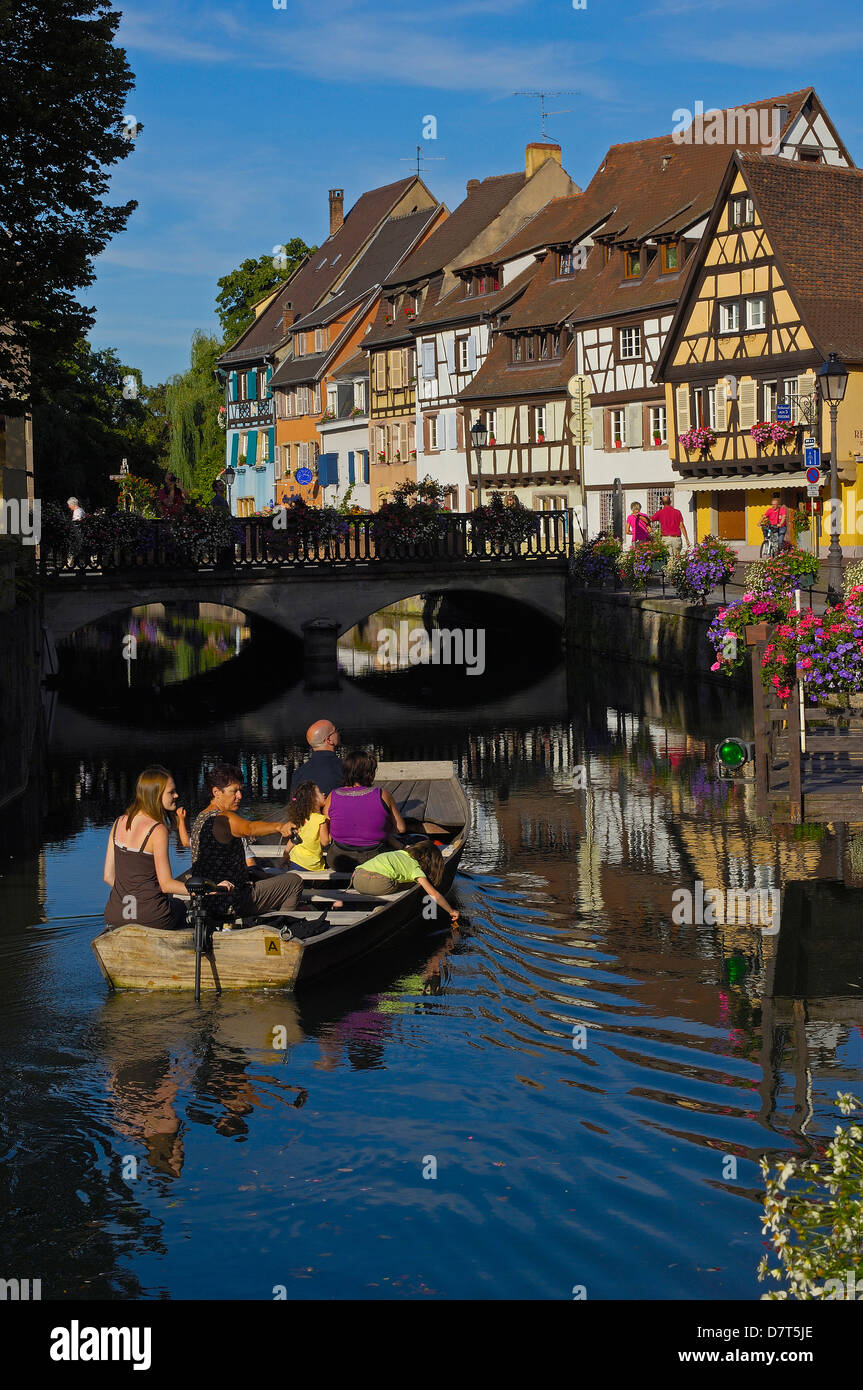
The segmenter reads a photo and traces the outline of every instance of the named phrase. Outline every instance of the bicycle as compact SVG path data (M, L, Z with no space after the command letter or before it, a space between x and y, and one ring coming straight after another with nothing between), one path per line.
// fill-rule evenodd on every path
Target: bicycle
M778 556L784 547L784 538L783 533L785 529L763 522L762 529L764 536L760 549L760 559L769 559Z

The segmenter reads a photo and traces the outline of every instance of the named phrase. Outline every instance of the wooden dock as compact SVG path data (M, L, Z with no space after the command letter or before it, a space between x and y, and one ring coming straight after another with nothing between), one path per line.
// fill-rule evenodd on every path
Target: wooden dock
M830 822L863 823L863 709L808 703L801 707L798 683L793 688L790 700L779 704L770 703L760 677L761 660L768 637L766 624L748 629L747 642L751 649L755 732L756 806L759 815L769 814L777 823ZM801 737L801 727L805 728L805 749Z

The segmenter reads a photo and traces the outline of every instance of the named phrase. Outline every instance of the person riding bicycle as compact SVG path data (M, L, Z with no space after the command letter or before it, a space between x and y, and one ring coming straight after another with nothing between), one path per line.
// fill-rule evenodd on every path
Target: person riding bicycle
M782 504L780 496L777 492L772 496L770 508L766 511L759 524L762 528L771 527L775 534L777 551L782 549L784 545L789 521L788 509ZM769 539L769 532L765 530L765 540Z

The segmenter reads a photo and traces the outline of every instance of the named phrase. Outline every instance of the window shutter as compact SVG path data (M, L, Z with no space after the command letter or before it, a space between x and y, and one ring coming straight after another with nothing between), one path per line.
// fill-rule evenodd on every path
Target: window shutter
M447 335L445 346L447 367L450 374L454 373L455 369L455 345L453 336Z
M814 393L815 377L811 374L802 375L797 377L798 401L798 415L799 419L804 419L804 405L811 402Z
M229 378L230 400L234 402L238 401L238 374L236 371L232 371Z
M298 447L299 467L307 467L308 463L308 446L307 442L301 442Z
M257 370L252 370L247 373L247 400L257 400Z
M412 365L411 358L411 351L408 347L401 350L402 363L403 385L407 388L410 384L410 377L414 374L411 369Z
M721 381L716 388L716 427L717 431L724 431L727 427L727 388Z
M457 410L456 414L457 436L457 447L460 453L464 451L464 416L462 410Z
M422 452L424 453L428 451L430 447L430 417L424 415L422 423Z
M317 414L321 412L321 394L319 385L315 385L313 397L313 413Z
M239 434L234 432L231 442L230 465L232 468L236 468L238 459L239 441Z
M690 411L689 390L688 386L679 386L675 392L676 434L685 433L690 429Z
M448 445L450 449L456 450L458 446L457 439L456 410L447 411L448 419Z
M739 429L749 429L757 423L757 383L753 380L744 380L739 384L738 391L739 413Z
M274 426L267 429L268 449L268 459L272 461L275 459L275 428Z
M247 439L246 462L249 467L255 465L257 458L257 444L258 432L253 430L248 433Z
M638 448L642 447L643 438L642 431L643 418L641 405L629 405L628 410L628 420L627 441L630 447Z
M385 388L385 352L379 352L375 354L373 365L374 386L376 391L383 391Z
M423 342L422 347L422 360L423 364L422 369L423 377L427 379L434 378L435 374L435 346L433 341L431 342Z
M468 338L468 370L472 373L476 371L477 360L476 343L474 336L471 333Z
M395 389L400 389L403 385L403 359L401 350L396 349L389 352L390 384Z
M268 365L265 372L264 397L268 399L271 398L272 394L270 387L270 383L273 373L273 369L271 365Z
M370 480L369 451L367 450L362 451L363 461L363 480L364 484L368 485Z
M593 408L591 411L592 423L592 440L595 448L600 449L607 449L608 446L605 435L605 412L600 408Z
M603 418L603 437L604 443L603 447L607 451L611 450L612 444L611 411L606 409L602 412Z
M348 451L348 481L349 485L353 485L355 482L355 455L354 451Z

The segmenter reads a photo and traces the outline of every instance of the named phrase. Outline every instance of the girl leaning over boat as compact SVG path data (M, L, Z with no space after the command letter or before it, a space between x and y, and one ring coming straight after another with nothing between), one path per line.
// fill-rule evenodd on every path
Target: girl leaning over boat
M356 891L369 896L387 895L398 892L417 882L431 899L449 915L453 926L457 927L459 912L452 907L438 890L444 871L444 861L439 849L430 839L413 843L409 848L383 852L368 860L354 870L350 887Z
M173 876L168 853L170 824L176 819L182 843L185 837L185 812L178 813L179 796L173 778L166 768L156 765L145 769L138 778L132 803L114 823L109 836L103 878L112 889L105 910L106 924L112 928L132 923L149 927L167 929L183 927L185 921L185 906L170 895L177 894L189 898L185 884Z

